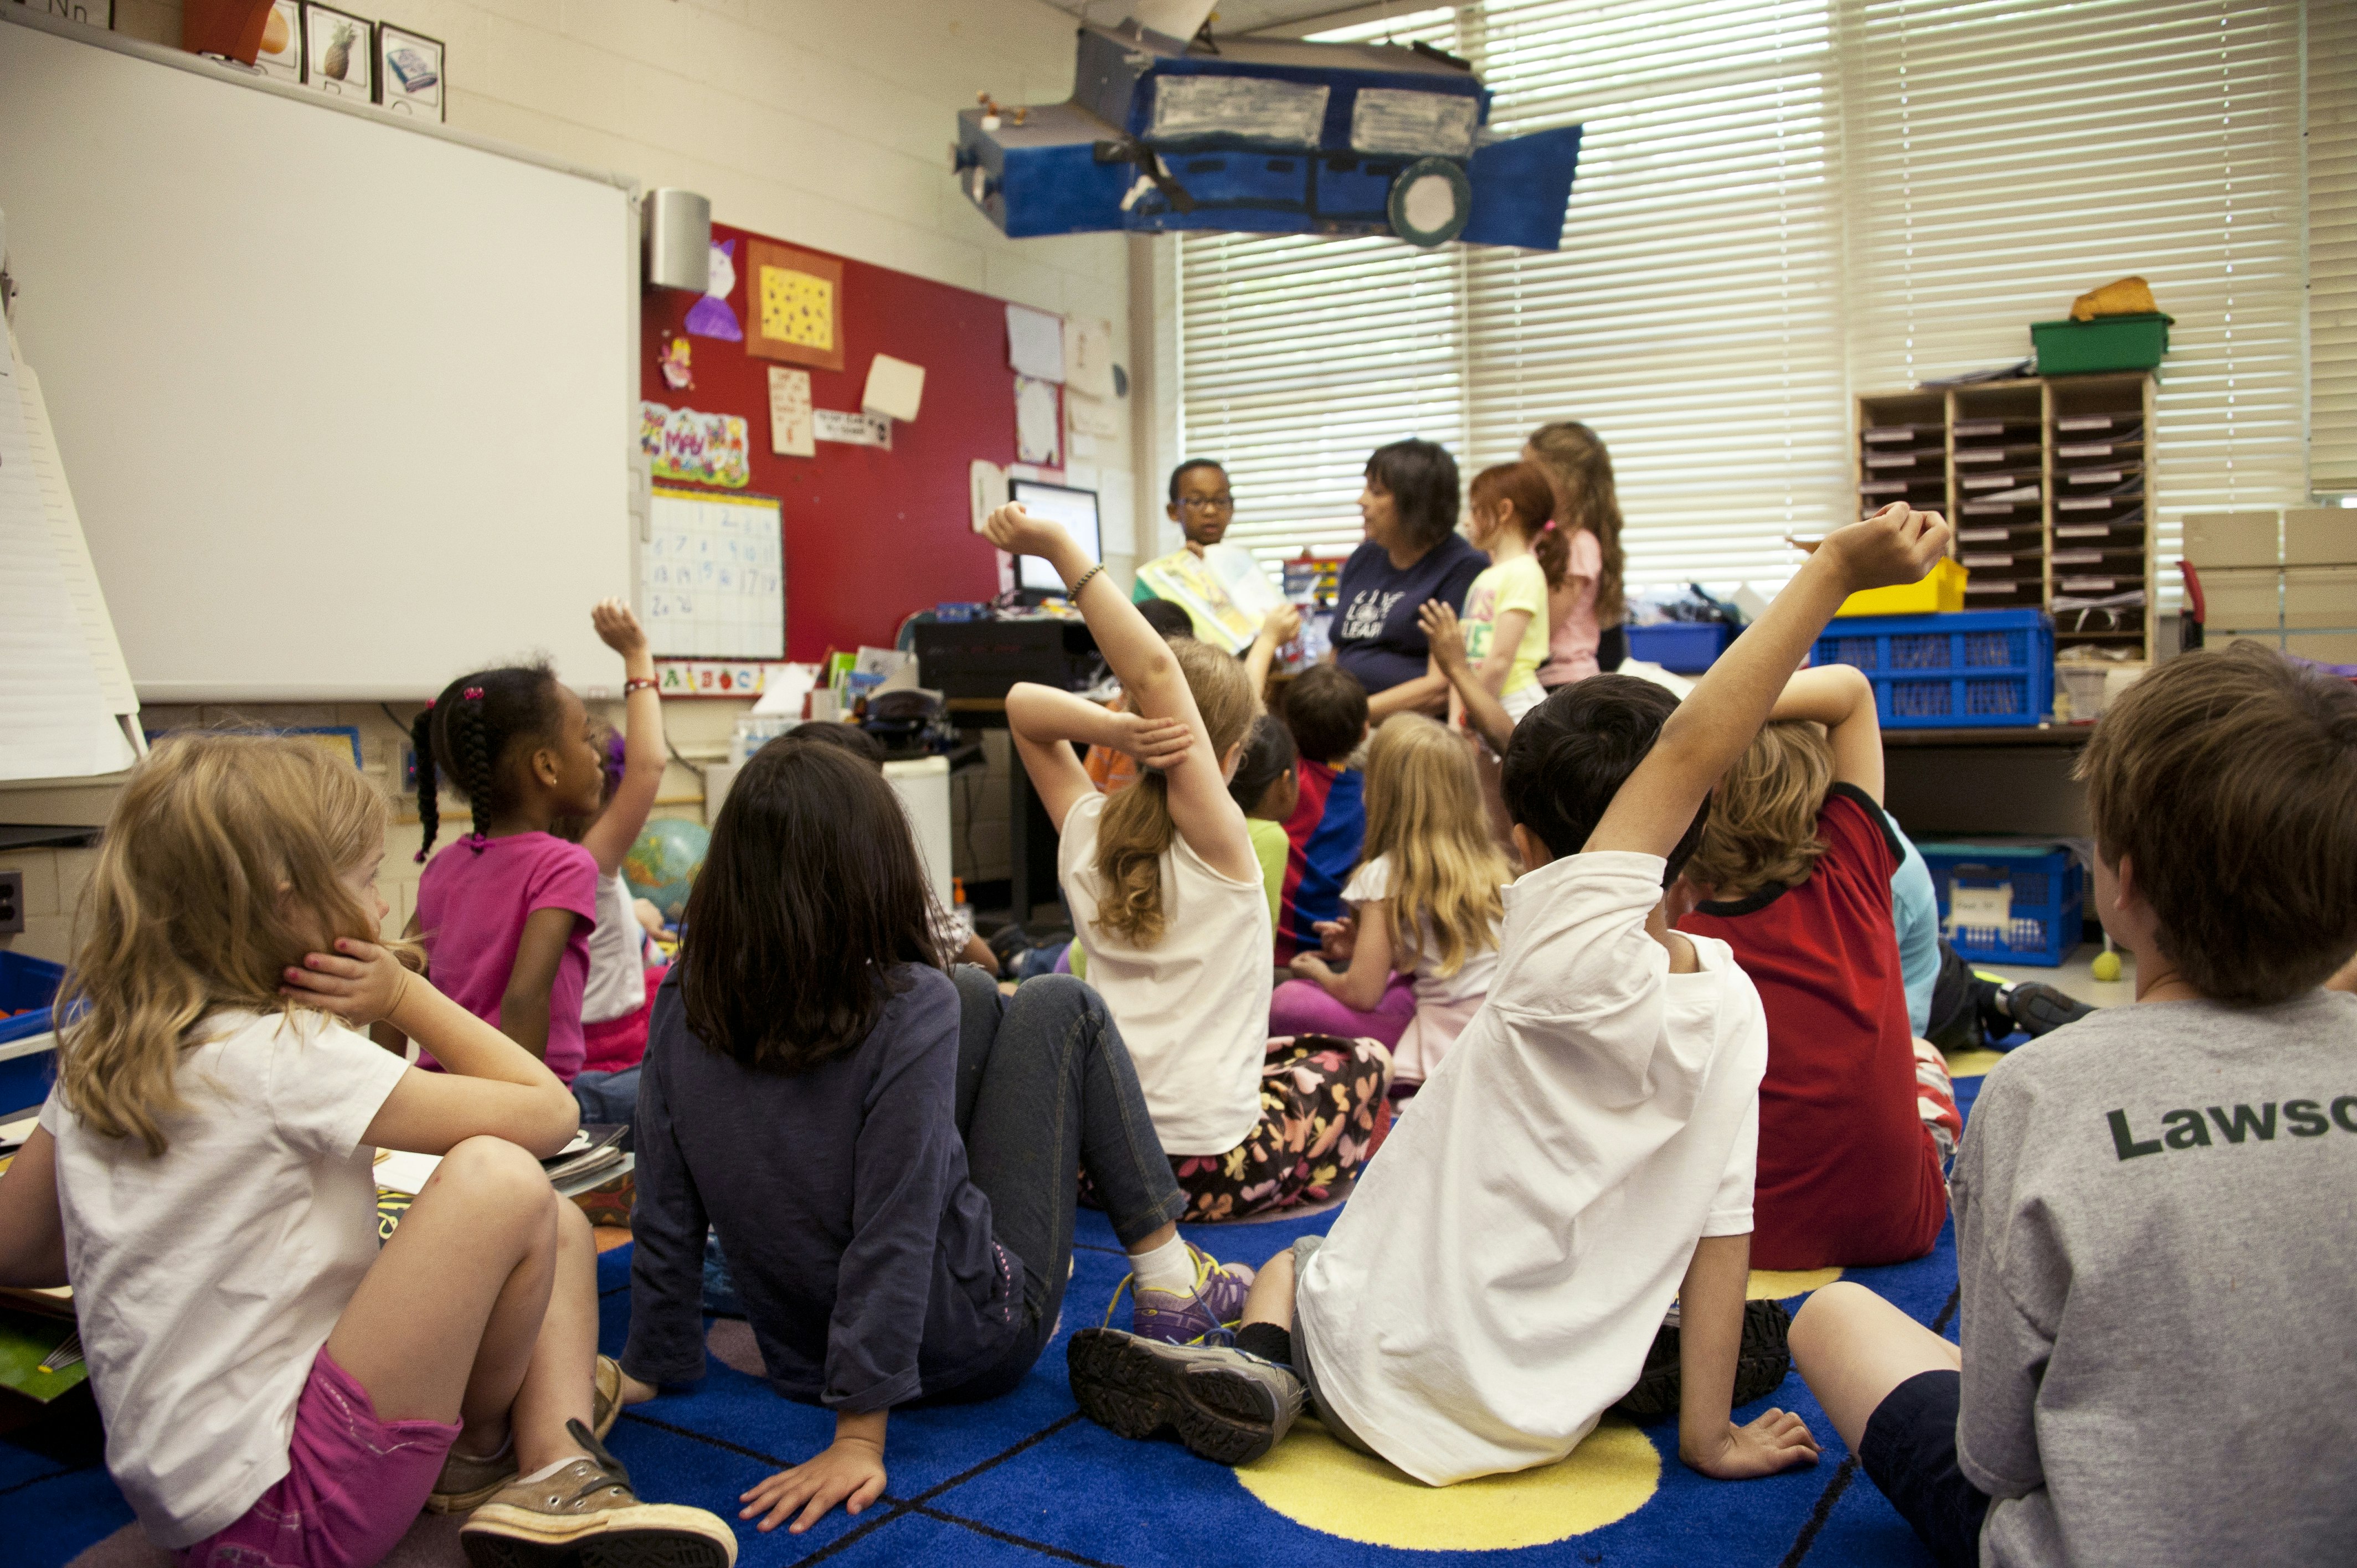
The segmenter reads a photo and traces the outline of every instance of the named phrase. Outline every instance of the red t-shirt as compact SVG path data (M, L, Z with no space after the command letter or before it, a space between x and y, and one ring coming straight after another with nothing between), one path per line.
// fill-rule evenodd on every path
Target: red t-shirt
M1852 786L1836 784L1820 812L1817 832L1829 847L1803 883L1790 888L1769 887L1740 901L1704 904L1679 923L1682 929L1727 940L1761 997L1769 1029L1769 1060L1760 1092L1760 1130L1751 1257L1753 1267L1789 1270L1889 1264L1922 1256L1933 1247L1947 1212L1937 1147L1918 1112L1912 1043L1892 914L1890 880L1902 854L1881 811Z

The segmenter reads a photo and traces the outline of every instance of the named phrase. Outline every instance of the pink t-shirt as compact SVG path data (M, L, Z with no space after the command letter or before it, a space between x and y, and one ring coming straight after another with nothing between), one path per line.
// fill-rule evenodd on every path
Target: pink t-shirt
M1537 671L1540 683L1550 690L1598 672L1598 653L1600 633L1595 613L1597 588L1602 564L1601 547L1594 532L1583 526L1571 532L1565 583L1550 594L1550 618L1553 622L1548 657Z
M533 910L548 908L568 909L577 915L552 983L545 1062L567 1084L581 1071L585 1056L582 1004L589 961L588 937L597 921L597 863L587 849L540 831L474 842L463 839L436 853L419 880L416 914L435 987L496 1027L525 922ZM422 1055L419 1066L439 1070L430 1056Z

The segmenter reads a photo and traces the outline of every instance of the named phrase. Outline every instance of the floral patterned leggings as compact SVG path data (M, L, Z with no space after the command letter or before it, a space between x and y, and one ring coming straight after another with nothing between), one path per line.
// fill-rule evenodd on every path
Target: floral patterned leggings
M1324 1201L1360 1170L1377 1140L1379 1118L1387 1116L1385 1049L1375 1040L1306 1035L1269 1040L1261 1079L1262 1121L1237 1146L1220 1155L1168 1156L1177 1180L1189 1200L1182 1223L1236 1219Z

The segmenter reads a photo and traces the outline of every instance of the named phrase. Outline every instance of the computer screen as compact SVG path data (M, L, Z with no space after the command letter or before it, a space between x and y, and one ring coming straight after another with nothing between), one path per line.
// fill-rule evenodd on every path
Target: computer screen
M1098 496L1095 491L1020 478L1009 481L1008 497L1034 516L1057 522L1064 528L1092 564L1101 561L1101 548ZM1066 587L1053 565L1042 556L1024 555L1017 558L1018 586L1025 590L1060 595Z

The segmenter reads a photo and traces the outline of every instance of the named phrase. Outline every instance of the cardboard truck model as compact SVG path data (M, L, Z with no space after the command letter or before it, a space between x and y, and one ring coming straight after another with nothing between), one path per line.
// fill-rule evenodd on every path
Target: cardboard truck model
M1485 129L1491 96L1465 62L1428 47L1200 38L1189 44L1131 21L1080 28L1075 92L1065 103L1004 108L989 102L963 112L952 163L966 196L1012 238L1099 231L1237 231L1333 234L1391 233L1423 247L1452 241L1556 250L1582 134L1577 125L1494 140Z

